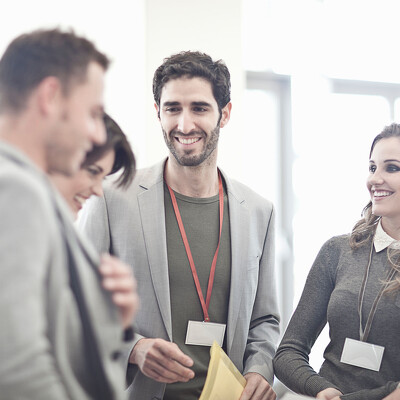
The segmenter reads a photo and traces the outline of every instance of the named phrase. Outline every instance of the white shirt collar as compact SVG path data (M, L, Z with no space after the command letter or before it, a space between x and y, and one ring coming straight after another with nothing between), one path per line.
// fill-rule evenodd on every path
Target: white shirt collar
M396 242L396 240L389 236L383 229L381 223L381 221L379 221L377 227L374 238L374 242L375 252L379 252L385 249L391 245L392 243Z

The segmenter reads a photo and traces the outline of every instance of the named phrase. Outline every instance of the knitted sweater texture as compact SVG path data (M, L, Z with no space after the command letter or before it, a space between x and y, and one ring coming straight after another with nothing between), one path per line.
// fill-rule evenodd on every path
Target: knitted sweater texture
M340 359L346 337L359 340L359 330L360 320L357 309L359 292L367 265L371 248L371 242L355 250L351 249L349 243L349 235L342 235L328 240L321 249L309 273L302 296L285 333L274 359L275 372L280 381L295 392L315 397L317 393L329 387L338 388L344 395L340 398L351 400L380 400L396 388L400 380L400 293L384 294L378 305L367 342L385 347L382 363L379 372L341 363ZM364 327L374 300L388 272L391 268L387 258L387 249L377 252L373 248L371 265L362 308L362 326ZM324 352L324 361L318 374L308 363L308 356L315 341L327 322L329 326L330 341Z

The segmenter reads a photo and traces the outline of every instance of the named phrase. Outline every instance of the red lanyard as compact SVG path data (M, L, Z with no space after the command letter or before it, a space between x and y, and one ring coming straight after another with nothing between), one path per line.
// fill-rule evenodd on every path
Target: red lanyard
M220 172L218 170L219 190L219 214L220 224L218 244L214 256L212 263L208 282L206 302L204 302L204 297L201 288L198 276L192 255L178 206L174 193L167 183L175 214L188 258L198 295L202 308L205 322L209 322L210 320L208 312L210 302L214 279L216 264L219 250L222 231L224 206L223 191L222 180Z

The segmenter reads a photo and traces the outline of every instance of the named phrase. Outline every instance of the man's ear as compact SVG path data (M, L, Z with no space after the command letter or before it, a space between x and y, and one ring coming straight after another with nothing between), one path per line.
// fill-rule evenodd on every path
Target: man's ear
M35 90L36 94L37 104L40 114L41 112L45 117L55 112L58 112L58 108L61 100L64 97L61 83L59 79L51 76L47 77L41 81Z
M232 107L232 103L230 102L222 109L221 114L220 127L222 128L228 123L230 119L230 115Z
M157 117L159 121L160 119L160 110L159 106L155 103L154 102L154 106L156 110L157 113Z

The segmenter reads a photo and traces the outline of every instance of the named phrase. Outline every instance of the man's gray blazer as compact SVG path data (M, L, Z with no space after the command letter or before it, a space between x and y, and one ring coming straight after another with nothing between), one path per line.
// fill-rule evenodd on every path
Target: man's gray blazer
M133 267L141 301L141 308L135 320L136 341L143 337L160 338L173 341L172 332L165 224L163 170L165 161L153 167L139 171L132 184L125 192L111 187L105 189L104 198L91 199L80 221L80 227L92 240L98 250L112 252ZM228 178L223 174L227 187L229 206L232 260L231 271L231 284L227 328L227 353L240 371L244 374L248 372L258 372L272 384L273 378L272 359L274 355L279 333L279 324L274 275L274 212L272 204L245 186ZM136 366L129 365L127 375L131 399L161 399L166 385L153 381L142 374Z
M87 351L83 341L81 320L77 304L69 283L68 260L76 265L86 304L97 341L101 360L115 399L126 398L124 391L125 373L121 360L117 360L118 352L123 352L122 329L117 311L111 301L109 294L102 290L96 265L99 260L94 250L79 238L72 224L72 215L64 202L53 189L47 177L17 149L0 141L0 398L10 400L87 400L92 398L97 383L91 381L92 371L86 367ZM71 250L69 258L66 249L67 241Z

